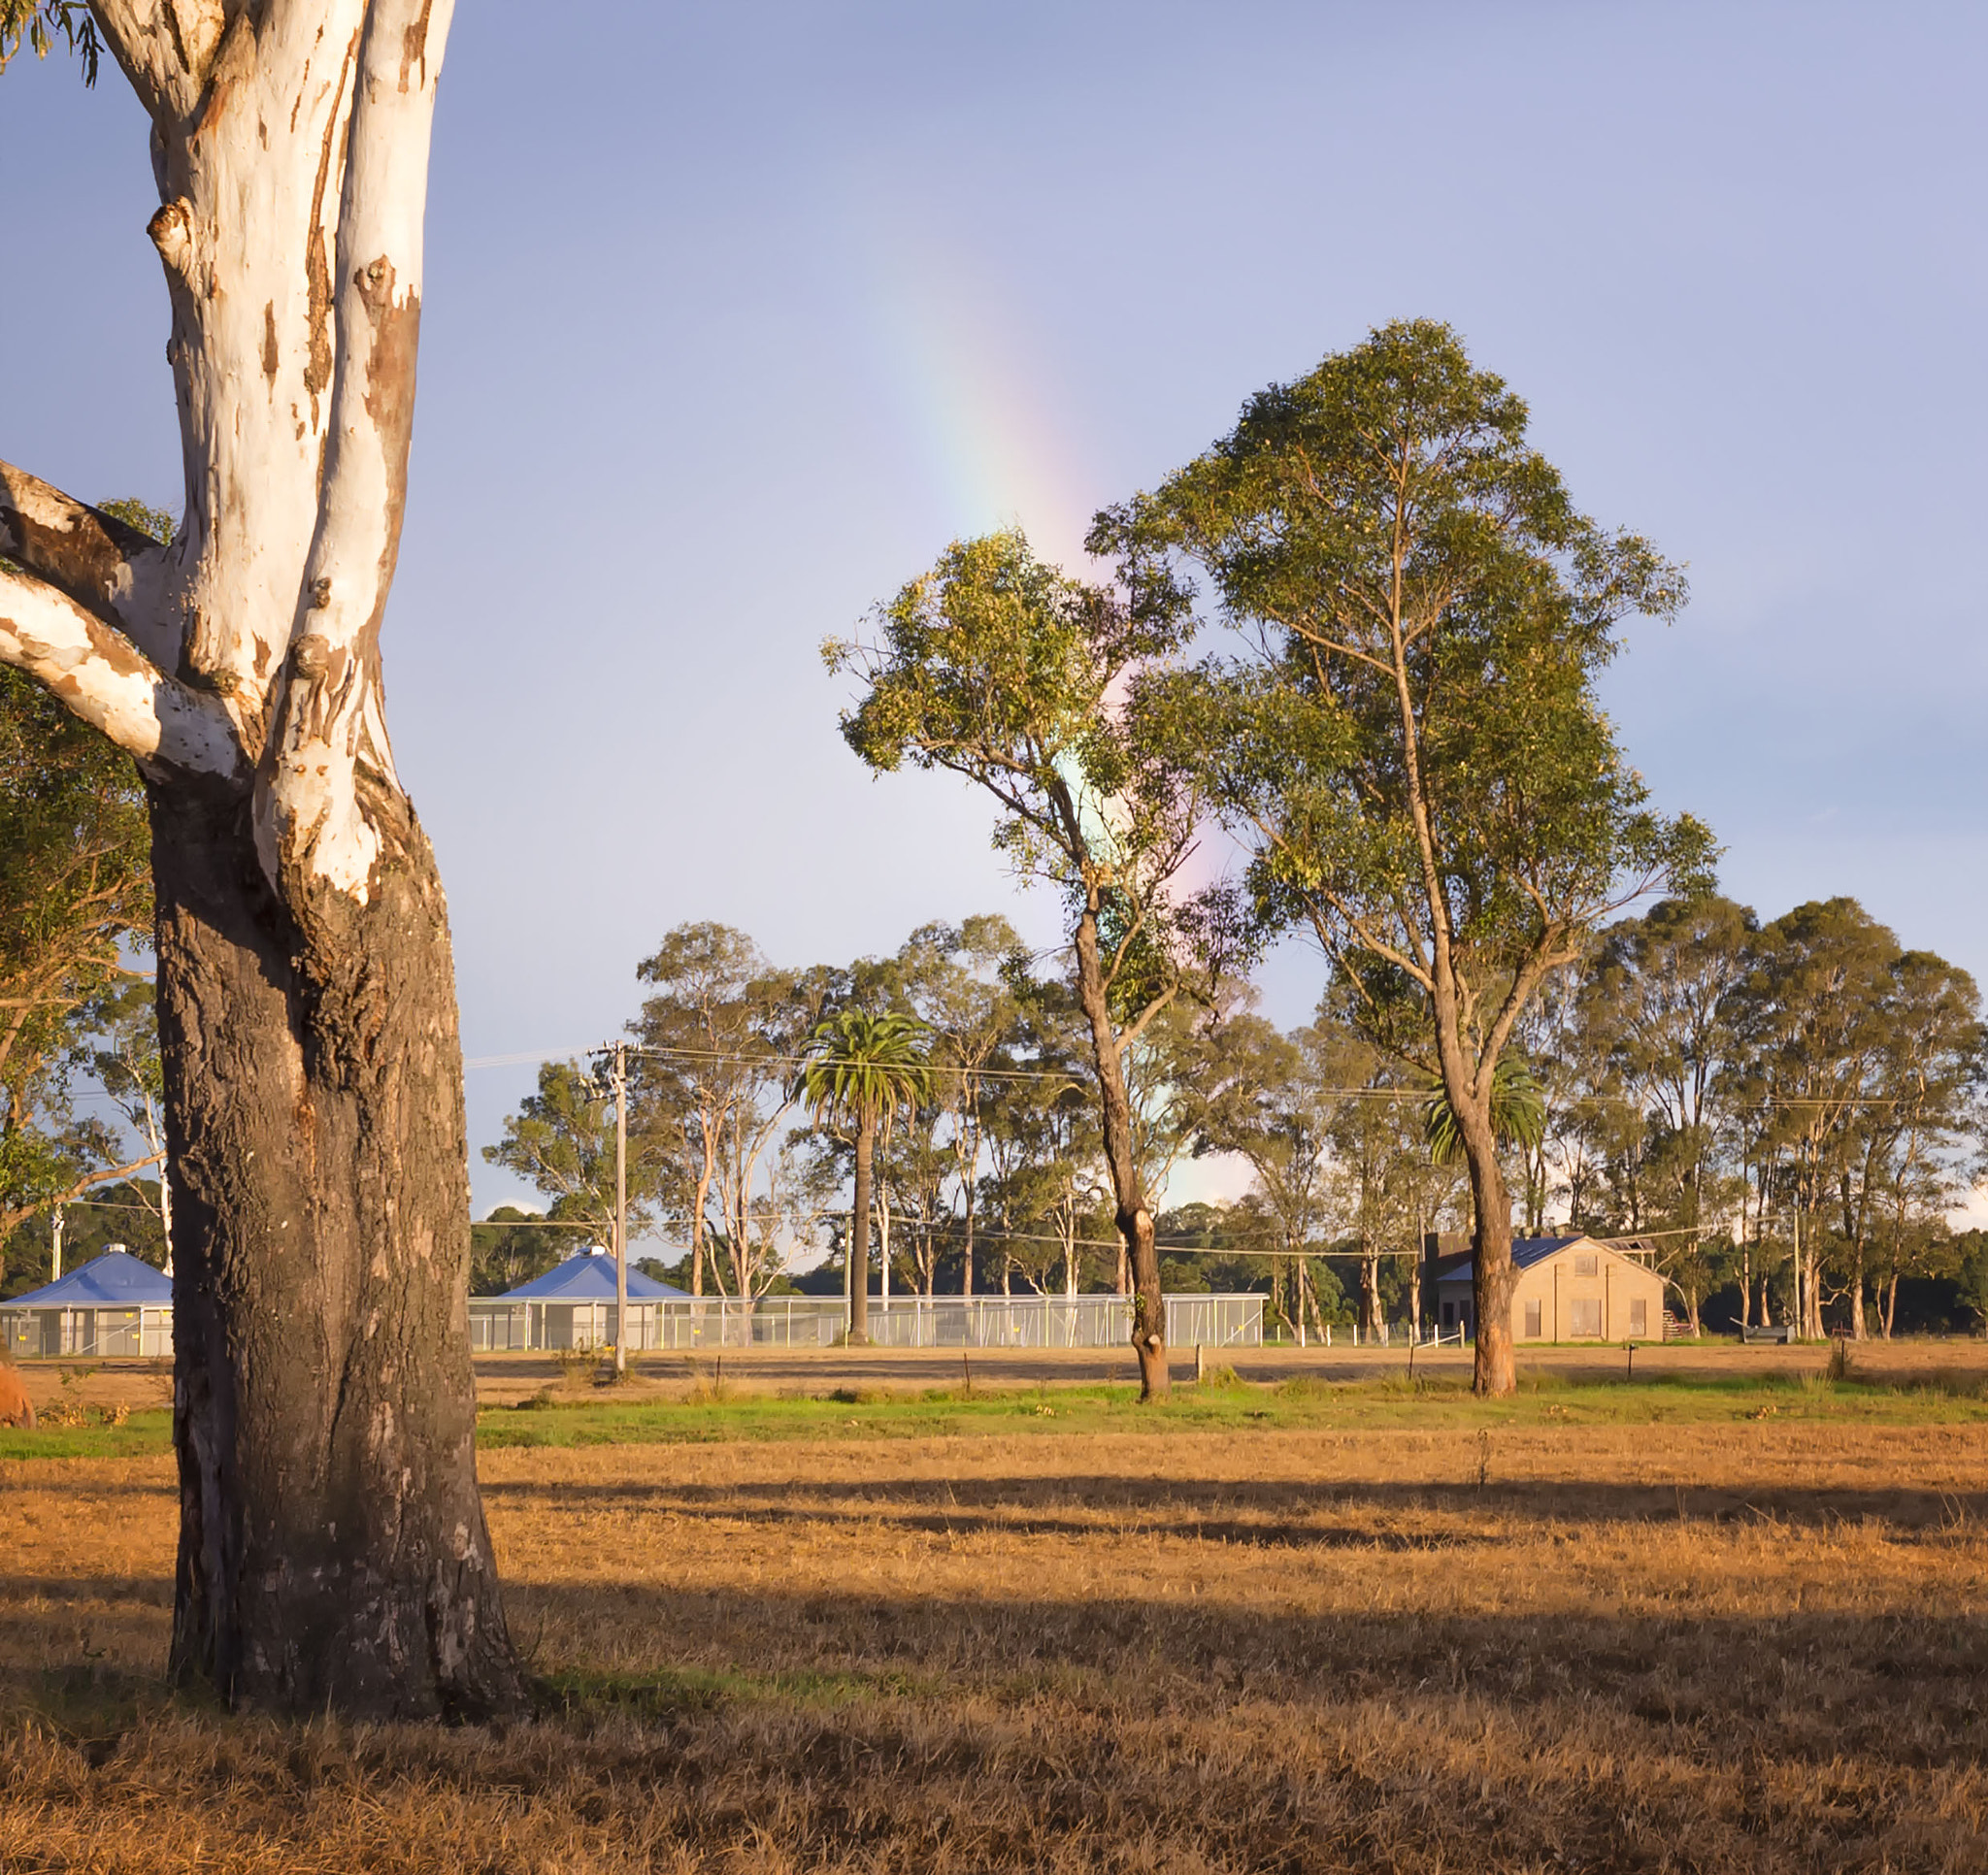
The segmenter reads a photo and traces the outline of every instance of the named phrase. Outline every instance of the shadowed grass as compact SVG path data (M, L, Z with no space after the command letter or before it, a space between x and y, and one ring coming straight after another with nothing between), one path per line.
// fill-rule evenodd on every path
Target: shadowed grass
M505 1727L445 1728L232 1718L163 1690L178 1495L169 1459L84 1459L0 1468L0 1868L138 1875L467 1870L482 1875L1297 1875L1342 1870L1647 1871L1971 1870L1988 1861L1988 1433L1966 1401L1803 1389L1552 1389L1491 1419L1452 1389L1248 1387L1146 1412L1111 1388L887 1399L552 1404L493 1417L533 1426L574 1415L762 1413L734 1436L484 1451L480 1467L513 1629L531 1664L535 1712ZM1643 1416L1575 1424L1618 1395ZM1677 1398L1706 1409L1699 1424L1668 1418Z

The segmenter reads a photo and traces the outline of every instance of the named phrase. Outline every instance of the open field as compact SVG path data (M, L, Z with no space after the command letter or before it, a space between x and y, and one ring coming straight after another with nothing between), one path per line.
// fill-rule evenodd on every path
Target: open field
M1489 1424L1445 1375L1420 1395L1382 1380L1209 1389L1156 1414L1096 1386L960 1398L667 1399L664 1377L649 1398L487 1413L481 1467L516 1630L541 1687L541 1716L501 1729L375 1729L227 1720L161 1694L175 1517L170 1460L159 1452L0 1463L7 1546L0 1604L0 1868L119 1870L1126 1869L1969 1869L1988 1866L1988 1404L1972 1396L1980 1362L1913 1391L1816 1385L1814 1349L1800 1364L1724 1380L1580 1386L1554 1374ZM547 1446L503 1445L502 1427L565 1428Z

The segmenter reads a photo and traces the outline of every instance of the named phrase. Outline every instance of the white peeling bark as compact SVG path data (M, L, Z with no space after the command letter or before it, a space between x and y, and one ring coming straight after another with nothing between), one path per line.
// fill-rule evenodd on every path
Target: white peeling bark
M183 775L218 776L244 782L248 775L233 722L218 701L163 676L125 638L63 593L26 574L0 565L0 661L17 667L41 682L76 714L136 759L149 777L161 781Z
M14 559L124 633L152 664L167 673L176 670L182 642L177 621L164 600L170 549L125 524L83 504L13 465L0 460L0 554Z
M374 0L359 49L337 242L336 322L338 345L317 525L305 569L277 736L257 792L257 844L274 881L289 871L365 902L381 842L360 799L363 772L387 790L398 788L384 724L379 632L397 559L411 437L419 321L425 187L438 67L427 55L429 34L439 46L450 20L451 0Z

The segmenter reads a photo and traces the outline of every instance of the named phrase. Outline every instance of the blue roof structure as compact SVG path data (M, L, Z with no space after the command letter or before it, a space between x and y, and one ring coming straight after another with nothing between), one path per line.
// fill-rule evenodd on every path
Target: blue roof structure
M562 1302L612 1301L615 1299L615 1261L612 1256L583 1253L573 1256L552 1269L493 1299ZM630 1266L627 1276L627 1293L630 1300L687 1299L689 1293L652 1278Z
M24 1307L118 1308L172 1305L173 1281L161 1271L122 1250L106 1251L53 1282L7 1300L0 1307L16 1309Z

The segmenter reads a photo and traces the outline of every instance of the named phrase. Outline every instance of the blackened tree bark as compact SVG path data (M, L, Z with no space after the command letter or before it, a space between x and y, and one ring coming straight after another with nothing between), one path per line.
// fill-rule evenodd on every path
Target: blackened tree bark
M171 1668L243 1707L410 1717L497 1713L522 1698L477 1488L466 1311L469 1217L460 1056L446 910L431 850L395 773L384 723L379 638L399 542L414 398L428 139L449 0L295 0L277 6L105 0L91 9L108 47L149 112L161 207L149 228L166 268L185 469L185 518L165 547L0 464L0 652L136 758L149 787L156 903L159 1012L176 1229L176 1438L182 1502Z

